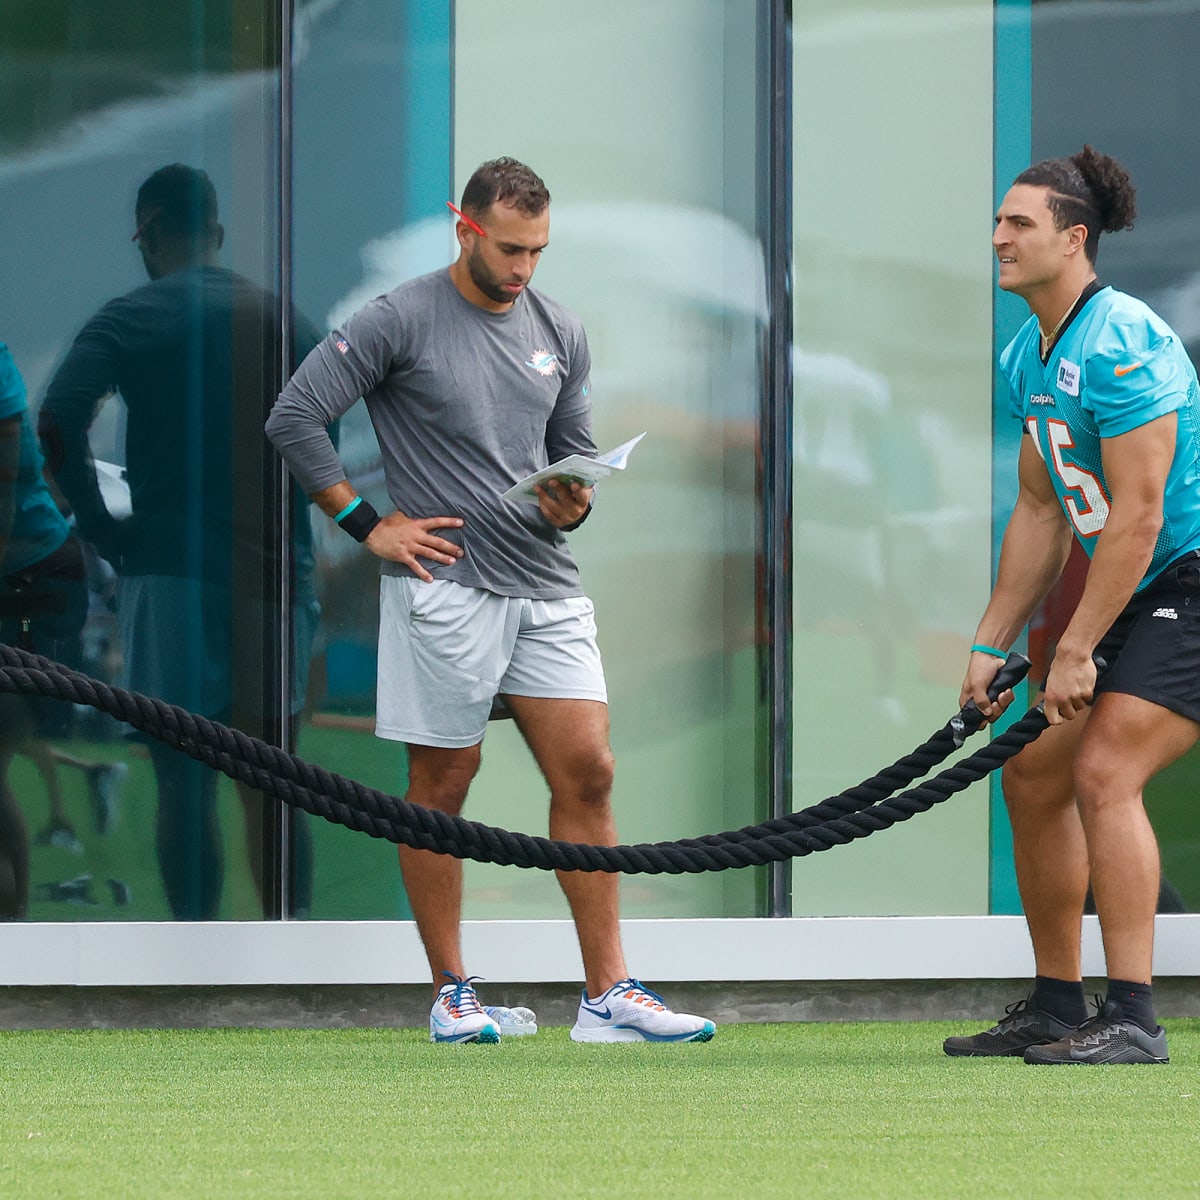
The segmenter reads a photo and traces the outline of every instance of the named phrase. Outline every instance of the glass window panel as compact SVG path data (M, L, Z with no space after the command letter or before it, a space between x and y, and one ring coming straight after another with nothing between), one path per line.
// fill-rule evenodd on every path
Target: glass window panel
M449 262L451 235L444 202L450 197L451 59L451 0L423 5L394 0L348 0L334 8L316 3L298 12L293 77L294 294L298 308L327 330L362 304L405 279ZM374 737L379 576L377 560L314 509L320 631L313 646L311 681L298 750L307 759L391 794L404 794L406 781L403 747ZM393 846L324 822L314 823L311 902L299 914L323 919L410 917ZM378 446L364 406L356 405L337 427L338 452L355 487L380 510L389 511Z
M0 216L6 279L21 281L0 294L0 327L27 382L32 413L50 436L51 468L87 544L86 618L75 645L57 649L89 672L265 735L278 736L281 702L268 685L276 658L275 551L262 534L271 526L272 465L260 424L279 383L278 244L278 12L273 1L212 0L147 9L132 0L11 0L0 15ZM252 917L261 914L262 823L259 799L164 746L129 740L113 721L59 704L56 727L17 741L6 801L20 811L31 840L29 916L44 920ZM138 188L162 167L178 163L208 177L211 195L192 172L161 176L137 213Z
M1177 330L1195 362L1200 348L1200 164L1195 153L1195 114L1200 103L1200 83L1193 66L1195 46L1200 45L1200 3L1133 6L1101 0L1068 5L1034 2L1032 9L1032 160L1074 154L1086 141L1125 164L1138 190L1136 228L1102 238L1097 266L1101 280L1144 300ZM1165 883L1161 906L1166 910L1200 911L1200 850L1195 837L1194 800L1200 781L1200 752L1193 750L1146 786L1146 806L1159 838ZM1081 553L1041 616L1036 645L1045 657L1068 620L1082 587L1086 558ZM1129 62L1154 63L1154 71L1129 71Z
M481 161L508 153L527 162L544 178L553 196L551 239L535 284L582 315L592 349L595 436L603 449L648 430L623 476L606 482L594 517L571 539L587 590L595 601L608 680L617 775L614 803L621 841L668 840L744 825L762 816L756 784L757 638L755 605L758 504L756 492L761 334L765 317L761 248L755 236L756 4L746 2L615 3L582 7L537 0L514 22L511 10L480 0L456 4L454 184L458 190ZM511 724L491 728L470 809L473 817L530 832L546 828L545 786ZM730 871L699 876L627 878L622 887L623 913L631 917L751 915L756 905L754 872ZM470 865L465 910L472 917L566 915L555 881L545 874Z
M991 356L992 4L968 0L915 3L910 0L840 0L796 6L794 37L794 701L794 807L799 810L862 780L926 740L955 710L968 640L988 595L990 562L988 469L991 441ZM987 911L988 843L986 784L870 840L798 860L792 873L795 915L970 913Z

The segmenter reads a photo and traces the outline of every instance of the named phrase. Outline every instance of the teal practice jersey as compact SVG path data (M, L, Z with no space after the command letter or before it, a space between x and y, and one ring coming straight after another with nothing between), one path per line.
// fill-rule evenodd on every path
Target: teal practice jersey
M1090 557L1110 512L1111 494L1103 470L1101 442L1140 427L1171 412L1177 413L1176 448L1165 489L1162 529L1140 590L1169 562L1200 545L1200 395L1196 372L1177 334L1142 301L1106 286L1093 295L1062 334L1045 364L1041 362L1038 320L1032 315L1001 355L1000 364L1010 386L1013 411L1023 422L1046 466L1064 511L1079 541Z
M68 524L56 505L43 476L43 458L27 415L25 385L6 345L0 342L0 420L19 419L16 473L13 497L13 510L7 543L0 535L0 580L25 569L51 554L61 546L69 534Z

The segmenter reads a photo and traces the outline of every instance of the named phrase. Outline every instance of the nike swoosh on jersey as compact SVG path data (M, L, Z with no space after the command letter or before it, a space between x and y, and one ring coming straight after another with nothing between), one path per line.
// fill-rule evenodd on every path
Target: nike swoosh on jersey
M1142 366L1143 362L1139 361L1131 365L1124 367L1120 366L1114 367L1114 374L1118 377L1122 377Z

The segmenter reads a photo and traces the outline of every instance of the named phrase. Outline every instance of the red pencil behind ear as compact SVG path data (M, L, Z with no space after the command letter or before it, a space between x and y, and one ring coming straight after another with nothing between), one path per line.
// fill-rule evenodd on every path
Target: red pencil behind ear
M464 213L450 201L446 201L447 207L461 219L468 227L482 237L487 237L486 231L478 224Z

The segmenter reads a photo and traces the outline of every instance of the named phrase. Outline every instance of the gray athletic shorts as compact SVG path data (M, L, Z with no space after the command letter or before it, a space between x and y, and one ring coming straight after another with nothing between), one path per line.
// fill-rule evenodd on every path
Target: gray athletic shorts
M481 742L496 695L608 701L597 640L593 605L586 597L540 600L507 597L442 579L427 583L412 577L382 576L381 581L376 734L382 738L423 745L462 748Z

